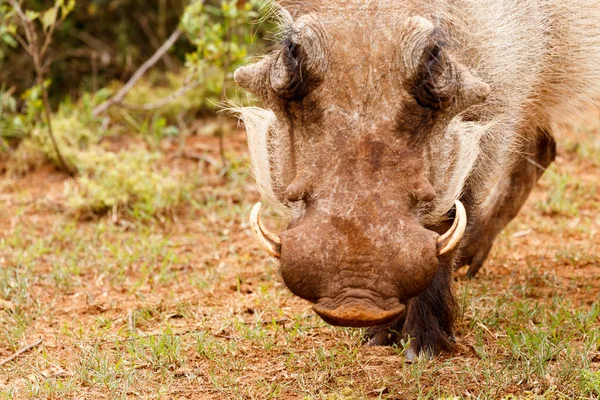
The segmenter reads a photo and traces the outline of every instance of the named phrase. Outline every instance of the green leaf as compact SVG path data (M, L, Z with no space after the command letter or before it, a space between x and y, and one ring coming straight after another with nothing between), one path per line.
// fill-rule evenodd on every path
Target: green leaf
M76 0L69 0L66 5L65 3L64 5L64 0L61 0L61 11L62 15L61 16L61 20L64 20L73 10L76 4Z
M14 35L17 33L17 25L12 23L9 23L4 25L5 28L7 33Z
M10 35L6 33L1 35L1 38L4 43L13 48L15 48L19 45L18 44L14 38Z
M40 14L41 13L30 10L26 10L25 13L26 16L29 21L34 21L40 17Z
M42 21L45 32L46 30L47 32L49 28L56 23L57 15L57 9L53 8L49 9L44 13Z

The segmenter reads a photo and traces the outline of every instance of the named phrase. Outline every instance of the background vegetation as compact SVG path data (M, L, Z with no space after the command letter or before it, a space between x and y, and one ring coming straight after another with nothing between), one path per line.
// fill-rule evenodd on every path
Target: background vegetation
M172 171L160 170L161 140L180 140L180 156L185 156L184 137L198 133L216 136L219 140L219 163L225 175L229 166L223 137L232 127L231 121L216 113L227 101L240 99L241 92L232 84L232 72L247 58L250 48L260 44L268 28L268 23L257 23L265 1L215 0L211 1L121 0L76 1L72 0L34 1L0 0L0 143L5 170L12 176L22 176L49 162L74 178L67 202L71 214L86 217L119 211L153 217L168 213L188 197L194 185ZM127 146L135 149L125 151L111 144L128 136ZM201 117L209 121L212 115L215 120L199 129L195 123Z

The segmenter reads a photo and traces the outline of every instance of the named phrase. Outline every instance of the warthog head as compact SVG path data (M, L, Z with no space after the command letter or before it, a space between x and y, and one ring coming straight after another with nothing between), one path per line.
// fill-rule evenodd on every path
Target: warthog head
M283 38L273 51L259 62L236 70L235 80L241 86L258 96L264 103L266 110L241 110L247 126L255 174L264 194L292 209L293 219L287 230L278 235L268 232L260 222L260 204L253 209L252 224L255 235L264 247L281 260L281 272L286 285L297 295L314 303L314 310L326 321L335 325L359 327L386 324L403 313L408 300L422 292L431 282L438 268L438 257L456 248L464 232L467 217L463 206L457 201L454 224L443 236L437 233L444 225L438 224L454 206L469 168L454 152L461 140L454 130L456 117L470 106L484 101L490 88L453 57L445 47L443 33L429 19L393 9L369 9L349 14L336 10L323 8L301 13L283 12Z

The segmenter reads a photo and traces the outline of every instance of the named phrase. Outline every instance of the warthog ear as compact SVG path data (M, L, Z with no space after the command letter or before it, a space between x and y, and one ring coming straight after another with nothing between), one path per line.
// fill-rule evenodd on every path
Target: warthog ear
M269 73L272 70L273 60L271 54L259 62L246 66L238 68L234 74L234 80L239 86L260 97L265 97L270 84Z
M475 75L464 65L458 62L454 62L459 89L455 104L459 112L461 112L470 106L482 103L486 100L491 90L490 86L481 79Z
M270 93L284 99L298 99L304 96L313 83L318 82L326 67L326 52L322 46L321 38L311 27L314 23L312 15L305 15L289 26L286 35L281 41L278 48L258 63L238 69L234 76L235 81L242 87L264 99L268 99Z
M273 93L281 98L290 99L302 97L305 80L308 74L302 73L300 61L297 54L296 54L298 47L291 43L285 43L281 50L268 56L258 63L244 67L239 68L234 75L234 80L239 86L264 99L268 98L269 92Z
M237 69L234 74L234 80L239 86L258 96L262 96L266 94L266 90L271 84L274 81L276 87L283 84L282 82L286 76L269 76L273 68L273 64L280 62L269 55L259 62L246 66ZM294 23L294 20L289 10L285 8L286 4L299 6L302 2L286 1L271 3L271 10L276 21L277 20L282 30L290 30Z
M472 105L484 102L491 88L464 65L457 61L448 52L444 32L437 28L428 20L422 17L413 17L408 20L403 28L406 33L404 37L403 64L408 77L406 87L420 105L437 110L443 109L459 113Z

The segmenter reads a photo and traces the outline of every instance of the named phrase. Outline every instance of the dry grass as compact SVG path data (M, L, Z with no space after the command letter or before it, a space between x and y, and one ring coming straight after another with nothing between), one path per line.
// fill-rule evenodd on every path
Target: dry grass
M275 264L264 256L252 239L245 219L257 194L249 178L241 134L236 135L231 156L237 160L226 179L206 164L168 158L166 163L202 180L196 193L174 219L141 224L134 219L113 221L112 216L83 224L62 213L61 203L65 179L47 168L19 180L1 180L0 251L0 359L42 336L43 344L0 369L0 398L13 399L124 399L129 398L206 399L318 399L507 398L540 399L600 397L600 304L598 297L600 286L600 136L596 130L587 130L588 141L563 140L557 165L548 173L520 217L501 236L483 273L473 282L457 277L456 288L460 301L457 352L429 361L404 364L401 348L371 348L361 346L362 330L330 328L312 314L309 304L292 296L282 284ZM215 145L206 138L191 138L188 147L211 156Z

